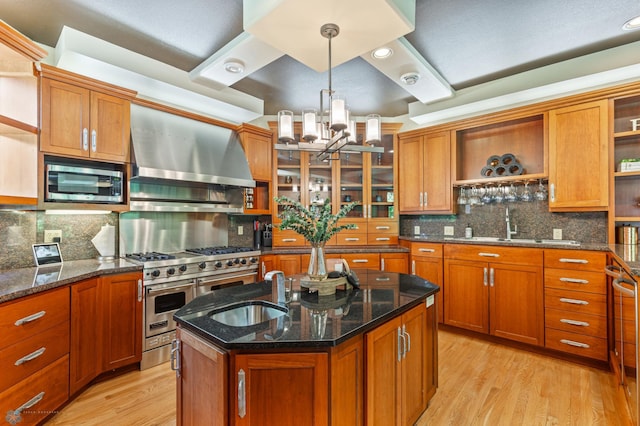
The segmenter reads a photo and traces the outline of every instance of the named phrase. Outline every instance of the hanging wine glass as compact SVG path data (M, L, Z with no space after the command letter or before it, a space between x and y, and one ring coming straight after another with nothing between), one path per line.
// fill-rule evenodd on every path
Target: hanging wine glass
M504 188L500 185L502 184L498 184L498 186L496 187L492 198L494 202L499 204L503 202L504 200Z
M529 202L533 201L533 195L528 187L529 181L525 181L522 193L520 195L520 200L525 202Z
M539 179L539 184L534 194L535 199L538 201L543 201L547 200L548 196L546 189L543 184L543 179Z
M513 202L517 201L518 197L517 195L517 191L513 182L512 182L509 188L507 188L504 200L507 202Z
M464 187L460 187L459 190L459 195L457 200L457 204L460 205L465 205L468 203L467 192L466 188Z
M480 196L477 187L474 185L471 190L471 195L468 199L468 203L471 205L477 205L481 204Z
M487 184L483 189L483 192L481 198L481 202L484 204L490 204L493 200L492 193L493 187L492 187Z

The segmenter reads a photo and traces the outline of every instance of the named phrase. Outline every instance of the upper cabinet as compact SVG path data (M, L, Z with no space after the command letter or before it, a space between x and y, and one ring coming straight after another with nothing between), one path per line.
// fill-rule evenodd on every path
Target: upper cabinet
M585 211L604 210L608 209L609 194L608 103L607 99L550 110L549 115L549 210L554 211Z
M0 204L35 205L37 201L37 170L38 158L37 154L38 132L38 77L34 65L46 56L47 52L0 20Z
M268 130L247 124L243 124L238 129L238 131L243 148L247 157L251 173L253 178L256 182L256 187L245 189L244 209L246 214L271 214L271 196L272 192L271 188L272 178L272 132Z
M135 96L135 92L107 84L52 67L43 65L42 94L42 114L40 148L42 152L71 157L84 158L117 163L125 163L129 161L130 132L130 100Z
M419 136L399 137L399 159L398 176L399 186L403 190L398 192L400 213L405 214L430 212L435 213L452 213L451 154L450 131L443 131Z

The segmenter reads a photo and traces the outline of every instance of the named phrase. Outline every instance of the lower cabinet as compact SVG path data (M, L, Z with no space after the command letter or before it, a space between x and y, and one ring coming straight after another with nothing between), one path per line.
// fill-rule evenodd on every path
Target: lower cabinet
M435 306L428 307L423 303L400 316L390 321L365 335L367 367L366 372L366 414L365 419L367 425L413 425L427 407L427 403L436 390L437 363L424 362L435 354L437 346L437 336L435 328L429 325L428 314L432 319L435 312Z
M436 302L438 323L443 323L444 318L443 299L443 248L442 244L426 243L410 243L411 255L411 273L429 281L441 287L441 291L436 294Z
M444 278L444 323L450 325L538 346L544 345L543 255L541 250L536 249L482 246L445 245Z
M74 394L100 374L102 359L102 342L101 335L103 326L100 311L101 298L99 280L98 278L93 278L71 285L71 316L70 365L69 372L70 394Z
M333 253L325 254L325 259L345 259L351 268L381 270L388 272L409 273L409 258L408 253L382 252L380 253ZM263 275L267 272L274 269L282 271L288 276L307 272L310 256L309 254L280 254L271 256L263 256L265 260L261 258Z

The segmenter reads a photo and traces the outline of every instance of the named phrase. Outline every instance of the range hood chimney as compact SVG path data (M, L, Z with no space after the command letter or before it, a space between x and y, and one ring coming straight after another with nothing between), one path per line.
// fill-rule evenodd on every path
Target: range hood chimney
M242 213L242 193L244 187L255 187L246 156L236 132L230 129L143 106L131 104L132 172L130 187L130 209L134 211L177 211Z

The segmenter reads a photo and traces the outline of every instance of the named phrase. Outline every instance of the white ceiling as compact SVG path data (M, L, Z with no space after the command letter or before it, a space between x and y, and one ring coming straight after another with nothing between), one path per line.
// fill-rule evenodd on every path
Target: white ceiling
M539 86L640 63L640 47L640 32L623 32L620 27L627 19L640 14L640 2L636 0L548 0L525 1L515 0L416 0L415 29L404 36L407 43L454 91L453 98L424 105L397 83L359 56L332 69L333 88L346 96L353 113L360 116L375 112L389 118L407 114L417 116L466 103L529 89L534 85ZM33 40L48 46L56 46L64 25L163 63L188 74L246 31L243 25L243 2L239 0L73 0L0 0L0 18ZM222 102L231 102L232 95L246 94L264 101L263 114L272 115L282 108L298 112L304 107L317 106L320 90L327 87L327 72L318 72L287 55L278 56L277 51L264 65L220 92ZM291 16L292 21L305 24L303 16ZM206 95L215 99L218 88L209 90ZM308 30L319 37L319 27ZM570 62L582 56L582 62Z

